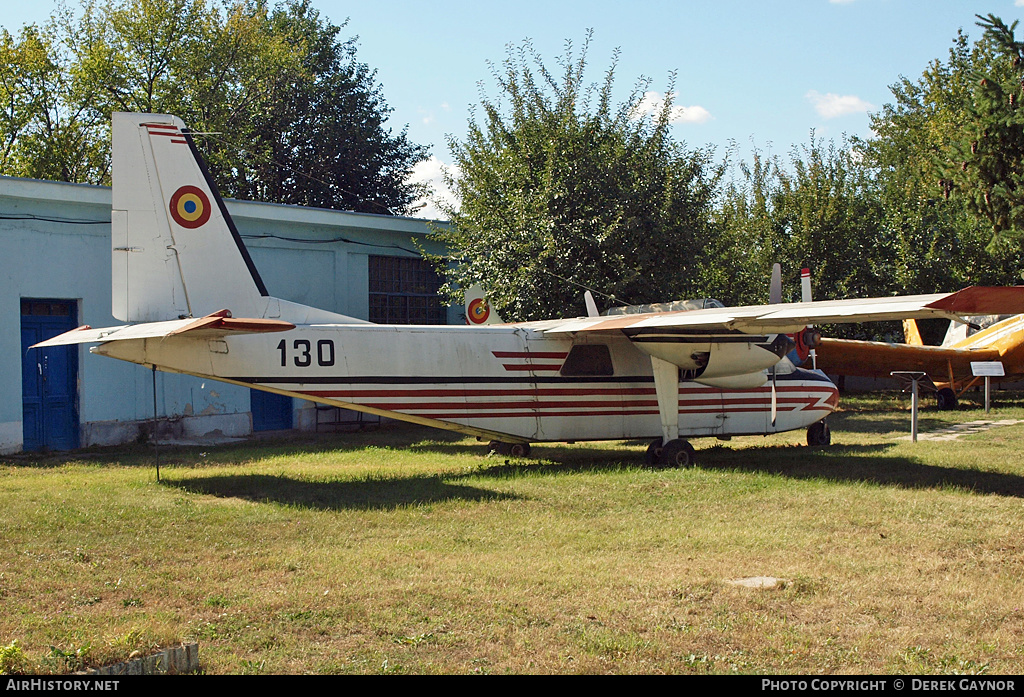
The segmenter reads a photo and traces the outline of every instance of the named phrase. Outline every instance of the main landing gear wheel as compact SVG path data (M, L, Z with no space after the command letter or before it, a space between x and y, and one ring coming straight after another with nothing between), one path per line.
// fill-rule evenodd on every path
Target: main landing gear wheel
M661 464L662 446L662 440L660 438L650 443L645 455L645 461L648 466L658 466Z
M488 453L492 453L500 455L515 457L529 457L531 448L529 443L507 443L499 441L491 441L488 446Z
M939 389L936 394L937 408L942 411L953 410L958 407L958 400L954 391L950 387Z
M828 425L825 421L820 421L808 427L807 432L807 442L810 447L821 447L830 445L831 441L830 429Z
M663 445L661 439L651 442L646 454L646 461L651 466L684 468L693 466L695 461L695 451L688 441L681 439L674 439Z

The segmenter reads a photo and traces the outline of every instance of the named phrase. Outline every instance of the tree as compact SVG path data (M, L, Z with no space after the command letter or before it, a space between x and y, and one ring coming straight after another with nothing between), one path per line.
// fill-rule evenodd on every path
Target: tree
M50 21L44 48L54 76L66 76L50 91L37 79L35 93L23 91L21 99L30 104L34 94L51 95L50 112L78 127L98 163L84 174L64 162L41 160L30 145L39 140L55 150L53 130L31 125L16 132L3 172L13 173L7 163L36 162L37 177L106 183L109 177L109 120L112 110L174 113L205 138L204 149L215 177L228 196L383 213L407 213L420 191L405 181L413 165L425 156L425 149L409 142L404 131L394 136L385 126L389 111L373 71L356 59L355 39L340 40L341 27L322 19L307 0L289 0L270 9L264 0L231 0L220 4L210 0L83 0L80 14L64 9ZM9 70L24 72L29 62L24 58Z
M966 124L965 135L954 142L946 162L944 185L950 190L955 188L964 194L971 209L991 225L995 246L1024 236L1024 111L1020 110L1024 89L1024 43L1017 41L1014 35L1017 22L1009 26L992 14L985 17L978 15L979 24L985 31L983 41L988 43L989 60L976 66L973 72L970 98L965 100Z
M248 184L265 199L318 207L340 207L372 213L411 212L414 200L422 193L419 187L407 184L413 165L426 157L426 148L409 142L405 129L395 136L384 125L390 111L385 102L381 86L375 82L375 73L367 65L356 60L355 38L339 41L340 27L322 22L308 0L277 8L269 19L275 35L296 51L301 61L296 76L279 75L275 85L275 99L265 104L263 121L253 134L254 141L271 153L273 162L280 164L276 176L253 177Z
M465 140L448 142L460 176L448 179L462 205L447 210L451 225L438 229L433 237L447 245L451 258L435 259L449 281L446 289L453 298L462 299L459 289L481 282L506 319L526 320L582 312L584 289L592 289L606 302L662 302L695 293L701 286L701 260L712 234L709 217L718 173L707 150L689 151L671 138L672 92L654 115L643 115L640 106L649 81L640 81L622 104L612 104L617 52L601 85L584 85L590 34L577 57L570 42L559 62L564 72L558 79L549 71L529 41L509 50L501 70L491 68L505 101L482 98L482 124L472 115Z
M55 42L52 34L33 25L24 27L17 40L5 29L0 29L0 98L4 107L0 115L0 171L8 175L35 178L49 178L67 181L98 182L108 175L109 161L98 141L106 134L103 124L98 123L85 100L71 90L71 83L54 49Z
M845 142L838 144L817 139L812 131L809 143L792 148L787 161L755 152L751 164L739 163L738 171L723 189L719 211L722 236L728 247L719 254L719 273L723 289L719 297L731 305L767 302L770 265L778 262L784 270L784 301L800 300L799 269L810 267L814 297L819 300L888 295L896 291L890 240L881 232L883 218L874 179ZM854 338L873 338L878 327L840 326L828 328L829 334Z
M999 61L993 41L987 38L972 44L963 32L959 32L945 62L933 60L918 80L903 78L890 88L895 100L871 118L875 138L855 141L857 155L876 181L877 194L883 213L878 234L887 240L895 291L909 293L946 291L972 284L1019 284L1023 258L1019 246L993 242L993 223L975 204L985 198L976 187L977 178L962 153L973 159L970 137L964 135L977 131L976 88L982 75L989 74Z

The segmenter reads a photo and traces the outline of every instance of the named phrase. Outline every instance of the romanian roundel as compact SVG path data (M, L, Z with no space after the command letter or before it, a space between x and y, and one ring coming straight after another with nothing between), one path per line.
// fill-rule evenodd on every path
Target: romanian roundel
M481 298L472 300L469 306L467 315L471 322L478 324L482 324L488 319L490 312L490 308L486 300Z
M202 190L194 186L188 185L179 188L170 199L170 213L175 222L188 229L194 229L203 225L209 220L211 213L211 207L209 199Z

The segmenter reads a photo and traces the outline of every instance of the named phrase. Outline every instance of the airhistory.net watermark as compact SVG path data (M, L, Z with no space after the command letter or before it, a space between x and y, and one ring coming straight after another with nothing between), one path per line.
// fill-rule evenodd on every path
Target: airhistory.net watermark
M790 691L797 692L816 691L835 692L903 690L914 691L927 691L962 692L985 691L1016 692L1015 680L972 677L955 679L912 678L880 679L829 679L817 678L809 680L799 679L761 679L761 691Z
M62 679L46 678L6 678L3 691L46 691L50 692L59 691L69 692L84 691L117 691L119 686L119 680L112 679L103 680Z

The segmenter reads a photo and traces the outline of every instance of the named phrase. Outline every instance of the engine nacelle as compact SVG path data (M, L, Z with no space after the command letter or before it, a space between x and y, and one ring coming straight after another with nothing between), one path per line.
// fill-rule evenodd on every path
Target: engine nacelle
M768 382L768 372L765 370L739 375L717 378L706 378L702 377L695 380L696 382L710 386L726 389L749 389L761 387Z
M705 338L698 335L656 332L652 332L629 335L635 346L643 352L674 364L683 370L693 371L693 378L706 379L748 375L770 368L780 361L794 346L793 340L785 334L758 336L737 333L725 337L721 335Z

